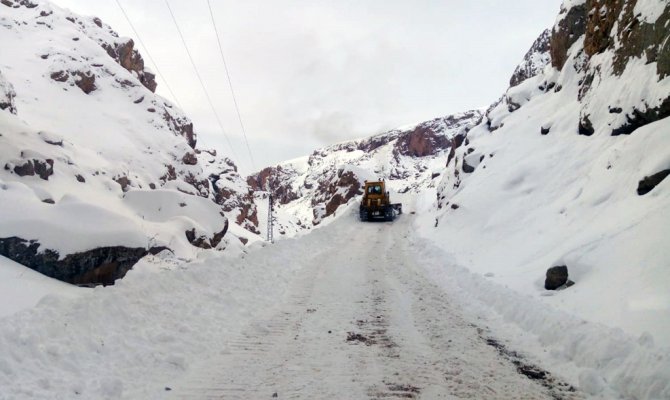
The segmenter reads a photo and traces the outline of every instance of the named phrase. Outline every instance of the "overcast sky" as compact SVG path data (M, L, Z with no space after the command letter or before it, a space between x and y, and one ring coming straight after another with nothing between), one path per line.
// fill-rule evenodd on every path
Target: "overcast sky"
M211 0L212 5L238 102L257 168L311 153L315 148L349 139L367 136L392 128L474 108L486 107L505 91L512 72L534 40L544 29L553 25L562 0L434 0L399 1L391 0L284 1L264 0ZM173 24L164 0L120 0L151 54L188 116L194 121L201 147L217 148L225 154L231 154L244 173L252 170L226 79L208 9L206 0L169 0L195 61L233 145L232 152L218 126ZM58 4L81 14L99 16L123 36L135 37L114 0L52 0ZM164 82L159 79L158 93L171 99ZM149 67L155 71L144 50L140 48Z

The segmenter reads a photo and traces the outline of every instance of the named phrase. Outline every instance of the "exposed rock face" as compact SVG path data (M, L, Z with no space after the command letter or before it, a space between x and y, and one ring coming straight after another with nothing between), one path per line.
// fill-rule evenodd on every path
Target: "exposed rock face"
M559 15L560 21L552 30L550 41L550 52L552 65L561 71L567 60L569 48L586 32L587 12L587 4L581 4L567 9L562 8Z
M68 255L61 259L59 253L49 249L38 251L40 244L35 241L30 241L15 237L0 238L0 255L4 256L45 275L68 283L77 284L112 285L115 280L123 277L139 259L148 254L156 254L165 249L164 247L154 247L149 249L141 248L130 248L121 246L105 247Z
M418 125L415 129L399 138L396 142L394 148L394 152L411 157L424 157L430 155L434 155L438 152L448 148L451 144L451 139L439 133L438 127L429 123Z
M288 184L296 172L291 169L281 165L274 167L269 167L265 168L258 173L247 178L247 182L251 189L257 191L267 191L272 193L274 200L280 204L286 204L299 198L299 194Z
M219 244L227 232L229 225L227 218L225 224L222 230L216 233L210 238L205 235L196 233L196 229L195 228L185 231L186 238L193 246L198 247L204 249L209 249L216 248Z
M5 110L15 115L17 111L14 101L16 94L13 85L4 78L0 70L0 110Z
M176 134L185 138L191 148L195 149L197 141L197 136L194 131L194 127L192 122L188 118L180 116L174 116L166 109L163 114L163 118L166 122L171 130Z
M76 77L75 83L85 94L89 94L96 89L95 82L95 76L91 71L84 72L78 71L75 73Z
M4 168L7 170L12 171L17 175L22 177L38 175L41 179L46 180L53 174L53 169L54 161L55 160L41 157L28 158L33 154L28 154L22 153L22 159L25 155L27 159L17 160L6 164Z
M329 182L324 181L320 185L318 193L311 201L313 207L314 225L317 225L323 219L333 214L339 206L345 204L355 196L362 193L361 184L358 177L351 171L338 170L337 174L337 178ZM325 204L324 212L317 206Z
M399 154L411 157L419 157L432 156L451 147L455 144L454 139L459 136L464 138L471 127L477 125L482 119L481 113L477 111L471 111L454 115L443 118L439 118L419 124L413 130L401 132L394 146L394 154ZM452 137L444 135L445 128L457 127L463 126L463 132Z
M584 42L584 50L589 57L606 50L612 43L611 31L621 11L624 1L620 0L589 0L587 3L589 11L587 15L587 23Z
M221 206L224 212L228 213L230 218L234 217L236 223L252 233L259 234L258 225L259 223L257 210L251 185L247 185L243 178L239 174L236 166L230 159L226 158L216 165L215 171L210 172L209 179L214 197L214 201ZM213 157L212 152L206 151L201 155L205 156L208 155Z
M131 72L134 72L144 87L155 93L157 85L155 79L155 75L145 70L144 62L142 57L138 51L134 49L134 42L131 38L126 41L113 45L105 43L101 44L108 54L127 70ZM100 28L102 26L102 22L98 19Z
M657 20L652 23L641 19L639 15L634 15L635 1L627 1L623 7L619 6L618 26L626 28L619 29L616 35L617 41L623 45L615 47L614 72L619 75L623 72L627 64L631 59L645 56L647 63L657 62L657 73L661 79L670 74L670 31L668 27L670 20L670 3L666 3L664 10ZM616 1L610 0L606 2L609 7L616 7ZM607 44L613 44L612 40Z
M34 8L38 5L29 0L2 0L0 3L8 7L18 8L19 7L23 6L27 8Z
M550 42L551 34L549 30L547 29L538 37L524 57L523 61L517 66L510 80L510 88L518 85L527 79L539 74L550 61Z
M629 113L625 114L626 122L612 130L612 136L627 135L632 133L639 128L648 124L670 116L670 97L668 97L657 107L650 108L648 107L641 111L636 107Z
M192 152L186 152L182 158L182 162L187 165L196 165L198 161L197 158L196 154Z
M647 176L639 182L637 190L637 195L645 195L651 191L667 177L670 173L670 169L666 169L649 176Z

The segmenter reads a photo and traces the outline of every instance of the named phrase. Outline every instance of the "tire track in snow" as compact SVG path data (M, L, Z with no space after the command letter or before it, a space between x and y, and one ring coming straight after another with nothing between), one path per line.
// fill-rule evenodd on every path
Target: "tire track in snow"
M577 398L574 393L558 394L518 373L514 365L486 342L481 329L470 323L450 301L447 295L423 276L420 269L421 255L414 253L403 236L410 226L406 222L363 224L344 218L327 227L331 240L313 265L304 268L292 284L291 294L250 324L222 350L210 360L194 368L181 384L161 398L182 399L384 399L392 398L451 399L455 398L526 399ZM305 252L298 247L311 244L303 238L293 242L297 256Z

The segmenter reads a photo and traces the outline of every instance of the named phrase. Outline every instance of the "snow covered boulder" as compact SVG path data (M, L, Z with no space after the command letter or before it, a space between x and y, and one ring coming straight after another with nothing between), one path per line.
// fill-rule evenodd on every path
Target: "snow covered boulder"
M565 285L568 287L573 285L575 283L568 279L568 270L567 266L563 265L564 266L555 266L548 269L546 274L545 285L545 289L550 290L555 290Z

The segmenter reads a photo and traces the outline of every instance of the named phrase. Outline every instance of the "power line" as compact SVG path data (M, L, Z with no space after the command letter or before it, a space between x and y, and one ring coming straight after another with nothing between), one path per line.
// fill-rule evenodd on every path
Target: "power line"
M229 86L233 100L238 119L244 138L245 142L249 155L254 170L256 170L256 165L252 154L247 136L245 127L241 116L232 83L231 77L228 69L221 42L220 37L215 21L211 5L210 0L207 0L207 2L211 19L214 30L216 36L220 54L222 59Z
M220 129L224 136L230 148L233 158L237 159L231 142L222 124L218 114L214 106L210 96L205 86L202 78L197 68L189 49L184 37L178 24L174 14L169 4L169 0L165 0L168 9L174 24L180 37L193 68L203 91L211 108L213 112Z
M126 12L119 0L115 0L117 4L136 37L141 46L145 49L147 56L156 69L157 74L162 80L165 84L172 98L179 108L183 110L183 108L171 88L168 82L160 71L157 64L149 52L148 47L145 45Z

